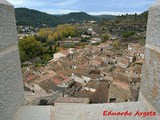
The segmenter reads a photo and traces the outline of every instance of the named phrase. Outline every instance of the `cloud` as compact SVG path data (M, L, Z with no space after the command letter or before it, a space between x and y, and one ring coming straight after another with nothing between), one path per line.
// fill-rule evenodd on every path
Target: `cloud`
M121 15L130 14L134 14L136 13L139 14L143 12L115 12L107 11L103 11L101 12L90 12L87 14L94 15Z
M64 7L71 6L77 2L77 0L68 0L55 4L58 5L60 7Z
M15 5L21 5L26 1L24 0L9 0L7 1Z
M69 12L70 11L81 11L93 14L108 13L117 14L128 13L132 13L136 12L137 13L142 12L148 10L148 8L157 0L84 0L86 1L78 0L7 0L10 2L16 7L25 7L49 13L60 14L65 14Z
M43 9L44 12L51 14L56 14L54 15L59 14L67 14L73 12L80 12L75 10L71 10L59 9Z

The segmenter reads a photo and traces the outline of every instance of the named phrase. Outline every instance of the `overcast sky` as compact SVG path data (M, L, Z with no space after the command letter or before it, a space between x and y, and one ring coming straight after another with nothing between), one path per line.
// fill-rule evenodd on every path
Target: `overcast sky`
M87 13L95 15L100 14L116 14L135 13L141 13L144 11L148 10L148 8L157 0L7 0L11 3L17 8L18 7L24 7L34 9L41 11L46 12L50 14L66 14L70 12L81 12L79 11L87 12Z

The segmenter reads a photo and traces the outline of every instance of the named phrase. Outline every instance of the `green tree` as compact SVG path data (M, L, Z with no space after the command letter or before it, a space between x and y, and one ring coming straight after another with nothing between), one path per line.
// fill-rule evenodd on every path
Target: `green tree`
M117 40L116 39L113 43L113 47L114 49L118 49L119 47L119 41Z
M75 36L76 32L76 30L74 26L68 24L64 24L62 25L58 25L53 35L55 41L56 40L60 40L64 38L65 37L71 36Z
M21 62L27 61L28 60L28 56L26 55L25 51L24 51L20 49L20 58Z
M25 38L24 38L20 40L19 41L18 46L19 44L20 56L21 62L24 62L28 60L38 56L42 54L44 50L44 49L41 42L38 41L34 38L36 37L30 36Z
M38 33L39 37L43 38L43 40L44 38L47 43L52 43L54 39L54 31L50 28L43 28L41 29L40 29Z
M48 101L46 99L42 99L39 101L39 105L47 105Z
M109 36L107 34L103 34L102 37L103 42L107 42L105 41L109 40Z
M123 34L123 38L129 38L131 36L135 35L135 32L133 31L127 31L129 32L124 32Z

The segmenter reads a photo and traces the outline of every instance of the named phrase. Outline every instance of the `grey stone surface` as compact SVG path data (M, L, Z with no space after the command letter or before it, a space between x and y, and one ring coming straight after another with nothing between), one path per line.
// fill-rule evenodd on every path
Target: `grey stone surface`
M160 46L160 2L156 2L149 10L149 15L148 19L147 32L146 42L149 44L156 45L156 46Z
M24 92L23 91L23 87L20 62L18 47L17 40L18 42L17 35L16 26L14 10L13 6L8 3L8 2L4 0L0 0L0 120L13 120L14 116L18 110L23 100L23 96Z
M146 106L143 102L132 102L130 103L119 103L115 104L115 103L106 104L88 105L60 105L56 107L55 116L55 120L158 120L158 115L157 115L153 117L134 116L137 111L142 112L149 112L149 111ZM109 111L112 110L114 112L123 112L129 110L127 111L132 112L132 115L130 116L103 116L103 111L105 110Z
M145 55L145 62L144 62L142 70L142 74L140 90L149 103L150 103L156 108L159 113L160 111L160 106L159 108L160 104L160 53L156 52L153 50L146 48Z
M8 54L1 54L0 52L0 112L0 120L13 120L14 115L18 109L21 104L21 103L23 100L23 88L21 72L20 64L19 59L19 54L18 50L16 51L10 52L10 50Z
M160 1L158 1L149 9L149 13L147 29L147 39L146 37L147 47L149 48L146 48L145 53L145 61L142 68L142 76L141 80L140 91L143 95L146 100L160 113L160 75Z
M17 115L16 115L14 120L51 120L51 106L24 106L26 107L21 107L18 112ZM52 120L54 120L53 118Z
M15 14L14 7L8 4L10 3L6 2L6 0L1 0L0 3L0 48L4 48L8 46L9 45L11 45L17 43L17 32L16 27Z

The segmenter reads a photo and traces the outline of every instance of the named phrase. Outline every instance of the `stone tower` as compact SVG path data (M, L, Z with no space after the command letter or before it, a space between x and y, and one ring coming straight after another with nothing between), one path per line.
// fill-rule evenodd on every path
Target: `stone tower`
M160 75L160 0L158 0L149 10L148 22L147 29L146 45L145 56L145 61L143 65L142 72L141 84L140 91L140 99L145 99L160 113Z
M9 3L5 0L0 0L0 120L13 120L13 118L15 114L18 110L23 100L23 93L24 95L23 88L21 72L21 69L19 56L18 43L17 34L15 16L14 7Z

